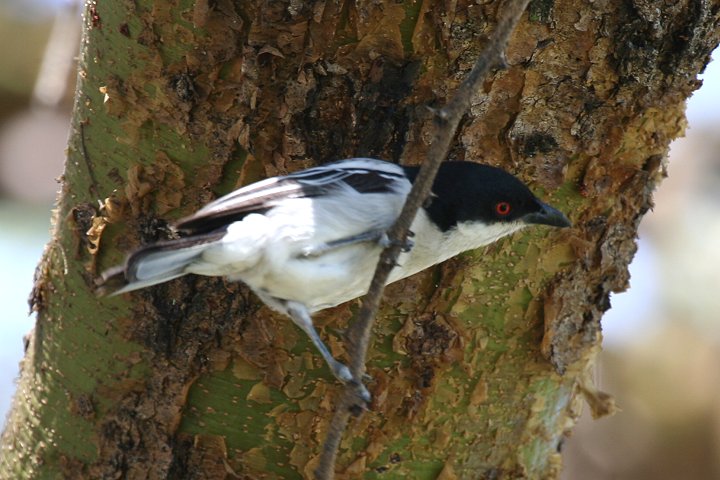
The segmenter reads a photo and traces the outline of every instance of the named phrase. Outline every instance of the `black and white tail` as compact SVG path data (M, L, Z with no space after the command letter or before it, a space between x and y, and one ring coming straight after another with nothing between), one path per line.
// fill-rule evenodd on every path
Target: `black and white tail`
M155 243L138 249L129 256L124 266L116 267L103 272L99 285L98 294L113 296L165 282L182 276L188 273L187 267L200 258L205 250L223 237L225 232L217 231L206 234L193 236Z

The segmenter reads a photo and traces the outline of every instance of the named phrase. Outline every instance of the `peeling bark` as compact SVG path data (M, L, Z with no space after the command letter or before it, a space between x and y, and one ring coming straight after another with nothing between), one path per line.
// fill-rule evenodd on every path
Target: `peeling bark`
M10 478L300 478L312 474L338 386L307 341L290 322L269 312L243 286L201 277L181 279L121 298L97 299L93 294L96 272L118 262L136 245L169 236L168 223L241 184L340 158L364 155L419 164L432 126L426 106L442 105L472 64L501 7L499 2L318 2L136 1L88 3L73 126L53 237L40 264L31 303L38 315L2 443L0 473ZM664 160L670 141L684 132L684 104L720 35L718 1L533 1L507 51L507 66L486 82L460 128L451 158L486 162L514 172L571 216L576 228L562 233L536 230L461 257L388 288L369 360L373 409L352 425L339 455L340 478L392 475L413 478L555 478L560 468L559 447L585 396L598 414L613 407L606 396L593 390L588 372L600 343L600 317L609 306L609 293L626 288L638 223L652 205L652 191L665 174ZM341 331L357 306L352 302L316 316L323 334L337 356L344 352Z

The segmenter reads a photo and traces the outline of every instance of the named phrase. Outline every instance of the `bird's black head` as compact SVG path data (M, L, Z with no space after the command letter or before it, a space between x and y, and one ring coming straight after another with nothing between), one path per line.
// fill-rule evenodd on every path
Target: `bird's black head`
M559 227L567 227L571 224L563 213L539 200L522 182L512 175L496 167L469 162L455 161L442 164L433 185L431 202L425 209L432 220L441 230L446 231L463 222L480 221L487 224L506 222L519 222L529 224L542 224ZM418 170L407 168L407 174L412 181Z

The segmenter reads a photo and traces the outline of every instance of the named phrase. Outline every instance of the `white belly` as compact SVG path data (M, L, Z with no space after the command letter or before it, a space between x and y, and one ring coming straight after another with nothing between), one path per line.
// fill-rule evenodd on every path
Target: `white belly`
M361 296L366 293L375 270L381 248L372 244L367 243L341 248L318 257L298 257L289 259L283 263L285 267L266 271L261 277L253 275L241 279L261 296L268 295L285 300L293 300L304 304L312 312L328 308Z

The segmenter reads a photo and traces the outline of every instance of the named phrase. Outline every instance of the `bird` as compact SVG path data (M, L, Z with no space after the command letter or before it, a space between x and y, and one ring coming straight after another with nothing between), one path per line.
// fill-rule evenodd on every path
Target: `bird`
M389 244L387 232L398 217L419 170L417 166L404 166L373 158L351 158L260 181L238 189L208 204L173 225L176 238L146 245L131 253L123 264L103 272L99 284L119 286L110 295L117 295L148 287L190 274L224 277L229 280L243 282L270 308L287 316L306 333L336 378L343 383L360 384L361 395L369 400L369 392L353 376L347 366L334 358L313 326L312 314L362 296L367 292L382 250ZM387 283L400 280L466 251L485 246L530 225L570 227L571 223L562 212L538 199L522 181L500 168L468 161L446 161L441 164L431 190L430 198L419 210L411 226L411 239L401 253Z

